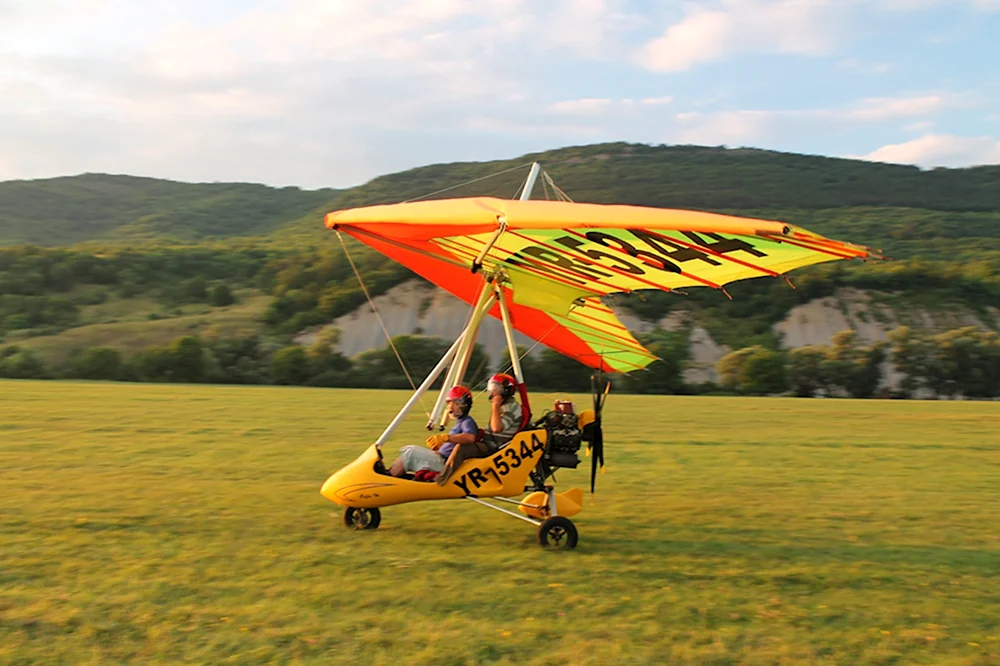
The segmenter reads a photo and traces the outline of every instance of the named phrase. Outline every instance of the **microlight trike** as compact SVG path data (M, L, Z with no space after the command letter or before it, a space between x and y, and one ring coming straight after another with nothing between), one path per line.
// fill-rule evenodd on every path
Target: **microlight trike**
M878 257L868 248L829 239L785 223L693 211L571 202L544 172L542 176L562 200L529 200L530 193L541 169L533 164L519 199L461 198L364 207L328 213L325 224L374 248L473 306L467 324L459 336L381 435L358 458L326 479L321 495L345 508L344 523L355 529L377 529L383 507L421 500L466 499L538 525L538 541L542 546L572 548L577 545L577 529L569 518L582 510L582 490L554 491L554 472L577 467L583 442L591 452L591 493L597 469L603 464L602 406L609 387L603 374L639 371L658 359L635 339L603 299L611 295L647 289L670 290L700 286L719 289L736 280L765 276L777 278L794 269L831 260ZM446 425L445 395L450 387L462 383L482 320L488 315L501 320L523 413L520 432L489 457L465 460L442 485L387 475L381 448L416 403L444 373L439 394L426 424L429 431ZM515 330L594 369L592 406L578 414L562 408L533 415L514 337ZM516 504L517 513L485 500Z

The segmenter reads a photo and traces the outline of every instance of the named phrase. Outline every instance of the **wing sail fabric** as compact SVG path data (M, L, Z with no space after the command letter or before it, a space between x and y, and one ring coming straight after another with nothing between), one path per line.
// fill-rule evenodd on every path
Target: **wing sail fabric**
M471 271L474 260L484 251L502 224L506 228L486 254L484 268L502 270L510 279L505 291L515 328L532 338L591 367L624 373L656 360L632 336L599 297L645 289L668 290L698 286L720 288L733 281L764 276L778 276L798 268L827 261L877 256L867 248L831 240L783 223L691 211L550 201L510 201L488 198L468 198L361 208L329 213L326 226L342 230L412 269L422 276L470 303L474 301L482 278Z

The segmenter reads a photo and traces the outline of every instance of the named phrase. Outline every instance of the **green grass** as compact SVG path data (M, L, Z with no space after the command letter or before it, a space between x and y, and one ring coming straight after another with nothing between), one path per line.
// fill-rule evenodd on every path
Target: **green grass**
M97 306L88 306L87 318L106 321L70 328L57 334L22 338L11 334L4 342L37 351L48 363L63 364L73 352L99 346L112 347L129 354L154 346L167 346L176 338L187 335L206 334L225 336L247 335L259 332L263 329L261 318L272 298L266 295L249 293L241 296L239 303L224 307L214 307L204 304L188 304L178 307L179 315L165 314L163 306L147 299L121 299ZM162 319L149 320L149 315L154 313Z
M340 526L340 510L317 494L326 475L354 458L378 433L405 398L404 392L0 381L0 664L176 663L389 664L994 664L1000 662L1000 404L611 396L606 415L609 472L600 478L596 502L574 519L581 533L577 551L550 553L535 546L533 526L460 500L388 507L376 532L352 533ZM419 417L413 418L388 448L420 440ZM561 488L587 484L583 468L559 474ZM553 396L535 396L537 411Z

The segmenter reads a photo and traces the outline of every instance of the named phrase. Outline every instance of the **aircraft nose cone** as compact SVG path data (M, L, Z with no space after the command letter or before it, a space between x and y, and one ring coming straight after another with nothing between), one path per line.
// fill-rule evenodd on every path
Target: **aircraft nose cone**
M333 473L322 485L320 492L322 496L332 502L336 502L335 495L337 490L341 485L338 480L339 473Z

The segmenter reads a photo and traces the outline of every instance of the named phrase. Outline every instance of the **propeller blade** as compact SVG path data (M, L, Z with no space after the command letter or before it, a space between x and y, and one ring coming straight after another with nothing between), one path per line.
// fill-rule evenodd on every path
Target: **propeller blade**
M603 469L604 463L603 440L603 432L601 414L604 402L602 398L602 387L603 373L599 370L591 375L593 401L595 417L594 426L594 433L589 444L591 452L591 493L595 493L595 486L597 471L599 467ZM605 399L610 389L610 381L604 386L603 395Z
M591 444L592 453L591 476L591 493L593 494L595 490L595 484L598 466L603 468L604 464L603 443L603 434L601 422L598 417L595 421L594 433Z

